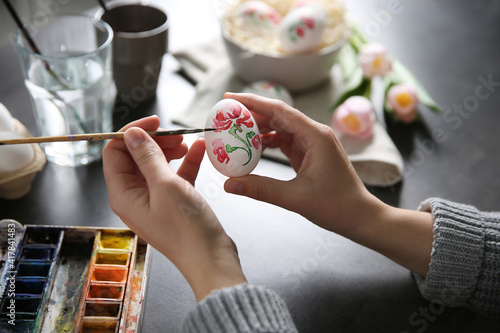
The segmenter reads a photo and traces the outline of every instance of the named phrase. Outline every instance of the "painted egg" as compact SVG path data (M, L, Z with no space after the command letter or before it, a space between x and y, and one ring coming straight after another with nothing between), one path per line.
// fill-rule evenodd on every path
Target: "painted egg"
M287 52L292 53L298 53L311 51L317 48L321 42L323 33L326 26L327 16L324 10L316 6L304 6L293 10L286 15L281 22L280 26L279 37L282 49Z
M241 4L237 9L237 15L242 21L242 26L244 29L248 29L255 32L269 31L270 30L278 29L281 19L281 15L277 12L275 8L263 2L259 1L248 1Z
M0 104L0 131L4 131L11 132L14 130L14 126L11 114L10 113L6 107L1 103Z
M232 99L223 99L216 104L209 113L206 124L206 128L218 128L214 131L205 132L205 142L207 154L214 167L222 174L229 177L237 177L246 175L253 171L260 159L262 152L262 146L260 132L256 123L253 117L247 108L241 103Z
M264 81L256 81L251 83L247 85L243 88L242 92L247 93L251 93L265 97L275 99L279 99L292 106L293 106L293 99L291 95L288 90L284 87L278 84L268 81L262 80Z
M0 172L11 172L19 170L27 166L33 161L34 157L34 152L32 146L27 144L20 144L18 145L0 145ZM13 139L23 138L24 137L16 133L10 132L0 132L0 140L4 140Z
M295 1L292 7L292 9L294 9L306 6L315 6L322 7L320 1L318 0L299 0Z

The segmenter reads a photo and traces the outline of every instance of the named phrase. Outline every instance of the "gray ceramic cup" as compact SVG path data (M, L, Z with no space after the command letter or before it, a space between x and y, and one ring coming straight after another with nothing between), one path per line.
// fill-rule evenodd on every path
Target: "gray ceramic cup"
M118 93L117 100L125 102L130 105L135 105L149 100L155 97L163 57L168 49L168 32L169 22L164 11L156 7L136 3L113 2L106 4L107 10L99 9L94 16L106 22L114 29L113 50L113 74Z

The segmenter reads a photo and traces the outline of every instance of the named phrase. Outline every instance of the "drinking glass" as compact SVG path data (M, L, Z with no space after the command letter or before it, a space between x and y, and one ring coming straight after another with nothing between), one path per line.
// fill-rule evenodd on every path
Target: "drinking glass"
M19 57L27 89L30 95L38 129L41 136L54 136L106 132L112 131L112 112L116 95L116 89L112 72L112 49L113 31L107 23L85 15L65 15L54 17L43 26L32 24L26 26L38 51L32 46L19 30L16 41ZM59 165L70 166L84 165L101 158L104 141L75 141L73 142L59 142L42 144L48 160Z

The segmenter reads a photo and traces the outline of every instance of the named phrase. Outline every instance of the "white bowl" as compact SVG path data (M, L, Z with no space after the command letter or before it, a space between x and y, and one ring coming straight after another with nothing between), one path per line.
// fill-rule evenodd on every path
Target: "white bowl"
M249 82L264 80L272 81L285 87L292 93L303 91L320 84L330 76L330 71L342 46L347 42L349 34L347 30L343 38L335 43L325 47L314 53L305 53L289 55L277 55L258 53L236 42L232 36L222 28L222 35L227 53L231 63L235 71L240 77Z

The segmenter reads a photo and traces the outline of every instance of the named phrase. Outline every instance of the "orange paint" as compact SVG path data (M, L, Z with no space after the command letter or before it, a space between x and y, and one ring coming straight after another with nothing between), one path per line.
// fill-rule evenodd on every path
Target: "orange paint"
M87 302L84 314L85 317L119 317L121 309L121 302Z
M92 281L97 281L114 282L125 283L127 278L128 269L125 267L108 266L100 265L96 265L93 270Z
M115 333L117 329L118 325L118 321L112 321L92 320L83 320L81 332L84 333Z
M88 294L87 299L105 299L122 300L124 293L125 285L121 285L99 284L91 284L89 290Z

